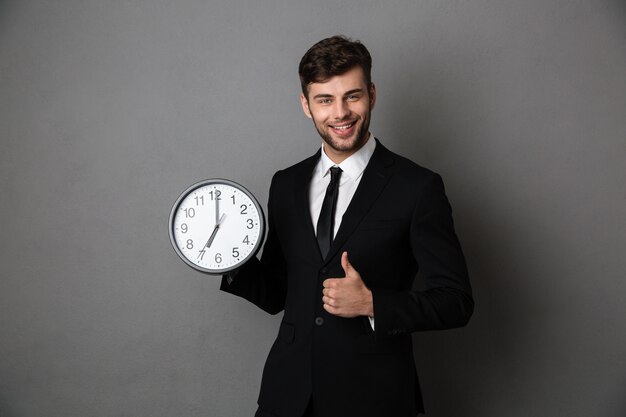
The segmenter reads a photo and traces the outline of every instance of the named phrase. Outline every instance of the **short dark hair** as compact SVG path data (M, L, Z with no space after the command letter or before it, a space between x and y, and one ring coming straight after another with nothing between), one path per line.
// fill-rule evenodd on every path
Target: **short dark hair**
M308 98L308 84L316 82L323 82L334 76L341 75L358 66L362 68L367 86L371 87L371 72L372 60L369 52L365 46L358 40L352 40L342 35L338 35L321 40L310 48L301 59L299 66L299 75L303 94Z

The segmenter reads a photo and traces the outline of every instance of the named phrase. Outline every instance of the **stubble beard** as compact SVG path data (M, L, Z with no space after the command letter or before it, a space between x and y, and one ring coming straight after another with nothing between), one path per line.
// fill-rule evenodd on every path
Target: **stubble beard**
M351 152L353 153L358 150L366 143L369 131L369 121L371 112L368 111L367 118L359 128L356 133L353 141L349 141L349 139L343 140L335 140L330 133L319 128L316 122L314 124L316 129L323 140L328 146L336 152L341 153Z

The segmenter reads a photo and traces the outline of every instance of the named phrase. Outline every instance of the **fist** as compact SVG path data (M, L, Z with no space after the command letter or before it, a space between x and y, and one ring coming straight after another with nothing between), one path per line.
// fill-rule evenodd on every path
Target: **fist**
M324 309L331 314L346 318L351 318L359 316L368 316L372 317L374 314L372 293L363 282L359 273L349 262L347 251L342 253L341 264L345 274L345 278L332 278L326 279L323 283L323 295L322 299Z

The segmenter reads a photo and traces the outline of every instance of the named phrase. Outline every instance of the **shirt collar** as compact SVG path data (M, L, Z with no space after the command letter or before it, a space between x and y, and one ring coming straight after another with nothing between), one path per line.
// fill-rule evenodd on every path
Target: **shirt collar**
M362 174L375 150L376 144L374 136L370 132L367 142L356 152L337 165L327 156L324 150L324 143L322 146L319 174L321 178L325 177L329 172L330 168L334 166L339 166L343 172L341 177L345 179L344 175L355 181L361 174Z

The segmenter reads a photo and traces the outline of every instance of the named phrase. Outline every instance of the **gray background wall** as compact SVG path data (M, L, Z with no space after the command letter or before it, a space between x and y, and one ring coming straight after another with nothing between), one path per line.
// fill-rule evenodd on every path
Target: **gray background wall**
M265 204L272 173L313 153L321 142L298 105L297 62L308 47L323 37L341 32L363 41L372 53L379 96L372 129L388 147L443 174L472 276L477 306L472 323L464 329L415 335L415 350L429 417L625 416L626 378L626 190L626 5L619 1L542 0L400 1L347 0L342 2L280 1L120 0L3 1L0 5L0 416L252 416L262 367L280 318L268 316L243 301L218 292L218 279L192 271L175 256L167 237L167 219L172 202L183 189L197 180L219 176L242 182Z

